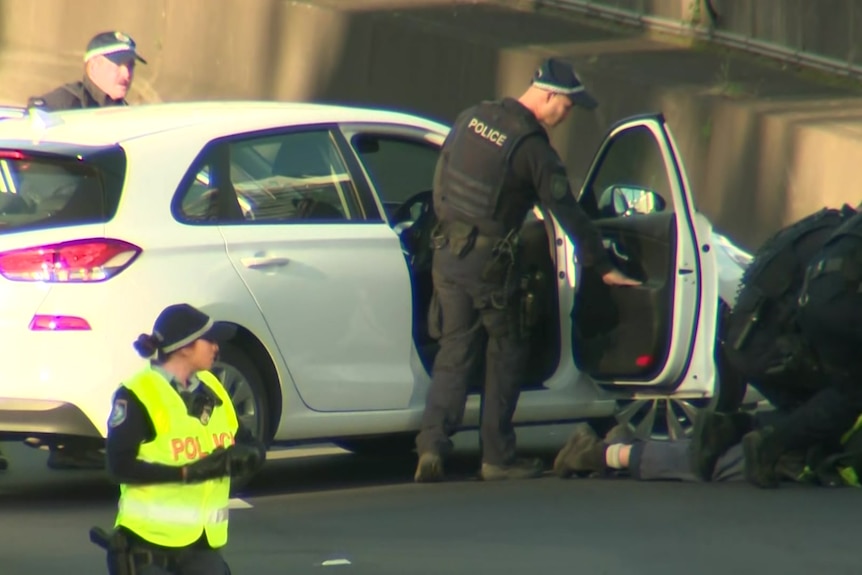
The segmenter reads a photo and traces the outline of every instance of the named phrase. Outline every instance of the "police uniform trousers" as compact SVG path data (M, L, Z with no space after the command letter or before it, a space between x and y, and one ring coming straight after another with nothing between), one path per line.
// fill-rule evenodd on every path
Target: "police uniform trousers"
M418 453L434 452L444 456L453 448L450 438L462 421L469 384L481 376L484 359L484 390L480 432L484 463L503 465L513 462L515 454L515 436L512 421L524 376L529 350L527 342L518 338L513 323L516 289L514 280L509 286L482 281L482 271L493 256L493 243L486 238L460 259L447 245L434 251L432 273L440 317L429 317L429 322L438 325L440 334L440 347L433 364L432 379L416 444ZM492 301L492 294L496 294L497 304L506 304L505 309L498 309Z
M780 433L779 441L787 448L803 448L818 443L834 442L853 425L862 409L862 295L856 286L850 286L842 273L836 272L821 275L810 279L799 309L799 324L804 335L814 349L825 372L822 387L806 398L801 406L791 412L775 429Z

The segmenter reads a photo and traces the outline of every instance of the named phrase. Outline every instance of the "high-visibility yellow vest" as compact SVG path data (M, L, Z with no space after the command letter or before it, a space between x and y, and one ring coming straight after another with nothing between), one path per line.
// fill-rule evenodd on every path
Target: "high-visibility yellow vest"
M228 536L228 513L230 478L226 477L193 484L167 483L148 485L120 484L119 510L115 525L126 527L150 543L168 547L184 547L197 541L205 530L210 546L217 548L226 544ZM184 401L171 384L158 372L148 367L123 384L142 402L152 420L155 431L155 440L140 445L138 459L150 463L179 467L194 462L220 446L228 447L234 443L234 436L238 428L238 420L230 398L218 379L210 372L196 373L202 385L206 385L224 402L215 408L205 426L200 419L188 415Z

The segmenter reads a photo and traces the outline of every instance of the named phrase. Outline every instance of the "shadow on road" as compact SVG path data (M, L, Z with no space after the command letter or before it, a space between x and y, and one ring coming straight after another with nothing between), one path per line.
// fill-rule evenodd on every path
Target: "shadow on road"
M294 453L289 450L270 452L270 458L260 473L233 495L243 498L260 496L308 493L385 486L412 483L416 462L416 453L377 456L357 455L348 452L319 455L303 455L301 448ZM115 503L119 490L102 473L90 471L53 471L33 465L34 469L19 472L23 477L0 474L0 508L5 509L89 505L96 503ZM447 480L456 482L477 481L480 462L477 452L457 452L446 464ZM534 449L525 451L526 455L541 457L549 470L554 454L547 450Z

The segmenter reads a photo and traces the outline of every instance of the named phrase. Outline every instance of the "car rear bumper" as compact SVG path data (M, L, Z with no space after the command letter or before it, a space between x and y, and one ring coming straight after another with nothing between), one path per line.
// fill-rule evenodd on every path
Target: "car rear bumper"
M36 436L68 436L102 438L101 434L81 409L69 403L45 400L15 399L0 398L0 439L12 439Z

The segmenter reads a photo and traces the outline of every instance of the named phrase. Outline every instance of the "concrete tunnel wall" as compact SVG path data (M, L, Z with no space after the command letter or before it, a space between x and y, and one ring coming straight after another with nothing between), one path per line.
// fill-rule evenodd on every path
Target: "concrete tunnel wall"
M647 69L666 70L661 52L680 48L540 14L527 14L490 2L454 6L452 0L320 0L305 2L278 0L155 0L121 3L109 0L43 0L36 2L0 0L0 102L23 104L27 97L81 76L83 47L95 31L119 28L133 36L150 65L139 67L130 101L139 102L238 98L323 101L391 106L449 122L464 107L486 97L520 94L541 58L558 51L573 60L602 105L595 115L581 110L551 135L578 186L603 133L618 118L645 111L664 110L676 135L699 206L719 228L747 247L754 247L775 229L825 204L858 203L858 192L850 186L858 152L855 134L819 123L821 118L833 123L834 109L853 115L847 99L836 100L832 107L793 100L767 101L730 99L706 91L693 92L685 82L665 82ZM642 73L626 71L632 61Z

